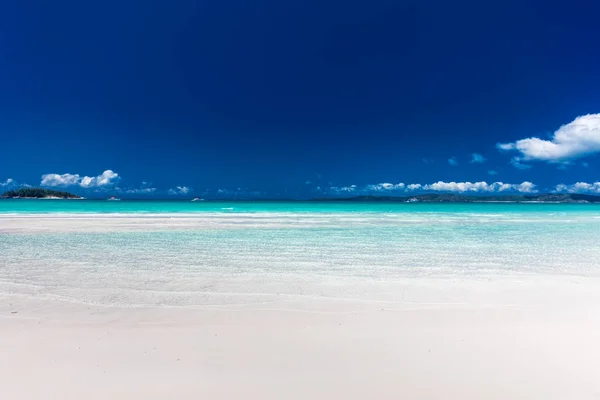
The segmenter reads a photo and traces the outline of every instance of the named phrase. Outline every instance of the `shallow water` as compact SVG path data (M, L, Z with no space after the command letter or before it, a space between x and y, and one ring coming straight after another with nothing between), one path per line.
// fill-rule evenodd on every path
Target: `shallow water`
M226 203L152 202L1 201L0 222L0 293L79 302L123 306L163 305L168 306L221 305L271 302L277 296L296 296L395 301L404 297L401 287L406 280L467 279L492 280L509 277L538 276L600 277L600 207L591 205L537 204L420 204L233 203L234 212L225 211ZM9 224L20 229L3 231Z

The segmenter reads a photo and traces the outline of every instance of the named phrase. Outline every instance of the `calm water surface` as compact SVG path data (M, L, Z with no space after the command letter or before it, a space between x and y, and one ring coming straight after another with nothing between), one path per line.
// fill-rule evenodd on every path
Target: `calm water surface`
M170 214L199 220L198 228L178 229L162 224L159 229L121 231L117 228L101 232L44 231L38 232L0 233L0 293L96 304L128 306L161 305L169 306L220 305L270 301L280 295L379 299L397 299L400 295L397 283L410 279L477 279L492 280L502 277L538 276L600 277L600 205L538 204L402 204L378 203L253 202L102 201L2 200L0 204L0 224L7 223L7 219L34 218L36 224L47 224L41 214L51 214L52 218L74 218L85 213L85 223L93 225L99 217L144 215L148 218ZM215 229L214 218L229 223L225 228ZM201 224L208 219L213 225Z

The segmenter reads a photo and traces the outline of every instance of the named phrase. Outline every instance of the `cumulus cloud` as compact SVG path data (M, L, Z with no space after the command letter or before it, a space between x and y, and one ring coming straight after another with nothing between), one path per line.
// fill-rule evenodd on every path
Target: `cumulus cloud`
M475 192L484 191L488 191L488 184L485 182L477 182L473 183L469 182L448 182L438 181L438 182L424 186L425 190L439 191L458 192L474 191Z
M452 166L457 166L459 163L456 158L457 157L452 157L448 159L448 163Z
M538 192L536 185L531 182L526 181L519 184L515 184L499 182L488 183L484 181L476 182L449 182L439 181L431 184L421 184L415 183L407 185L403 183L392 184L388 183L372 184L361 186L354 185L339 187L329 187L329 193L333 195L378 195L399 195L417 192L440 192L463 193L491 193L510 192L533 193Z
M378 184L374 184L366 185L366 189L370 191L379 192L386 192L393 191L402 190L405 188L405 184L403 183L394 184L390 183L382 183Z
M70 186L79 184L81 182L81 178L78 174L72 175L74 174L61 174L63 175L55 174L46 174L42 175L41 186Z
M501 182L496 182L489 184L483 181L477 182L446 182L440 181L435 183L423 186L424 191L425 190L447 192L454 192L463 193L467 192L484 193L488 192L492 193L495 192L514 191L526 193L531 193L536 192L534 183L528 182L524 182L520 184L509 184Z
M95 177L83 176L83 177L78 174L46 174L42 175L41 185L44 186L56 187L79 186L83 188L96 188L110 186L116 183L120 178L118 174L111 170L106 170L101 174Z
M551 163L563 163L574 159L583 157L600 152L600 114L590 114L577 117L571 122L560 127L552 136L550 140L546 140L535 137L526 138L509 143L498 143L496 148L506 151L516 151L521 154L513 158L515 161L514 166L523 165L521 161L543 161Z
M177 187L169 189L168 192L168 194L173 195L185 195L191 192L191 190L189 187L183 186L177 186Z
M477 153L473 153L472 156L471 163L483 163L488 160L483 156L482 155Z
M572 185L560 184L555 187L555 191L565 193L563 192L570 193L589 193L600 194L600 182L589 183L583 182L578 182Z
M516 188L517 191L527 193L533 193L538 191L535 189L536 185L531 182L526 181L518 185Z
M80 183L80 186L85 187L100 187L109 186L115 183L119 180L119 175L111 170L106 170L101 174L95 177L89 177L87 176L83 177Z

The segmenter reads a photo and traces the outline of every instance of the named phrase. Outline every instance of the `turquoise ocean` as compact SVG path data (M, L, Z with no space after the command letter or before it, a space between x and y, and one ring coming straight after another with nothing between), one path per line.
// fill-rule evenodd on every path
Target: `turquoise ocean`
M461 213L488 213L527 214L531 215L560 213L596 215L600 215L600 204L502 203L404 203L387 202L303 201L209 201L139 200L108 201L104 200L49 200L3 199L0 203L0 214L20 213L174 213L231 212L259 212L318 213L326 212L353 213L434 213L438 212L446 214Z
M382 300L396 300L405 294L398 288L408 280L434 281L438 279L466 280L531 279L560 276L576 279L600 276L600 204L524 204L502 203L438 204L315 202L192 202L188 201L0 200L0 293L89 304L120 306L169 306L226 305L270 302L277 296Z

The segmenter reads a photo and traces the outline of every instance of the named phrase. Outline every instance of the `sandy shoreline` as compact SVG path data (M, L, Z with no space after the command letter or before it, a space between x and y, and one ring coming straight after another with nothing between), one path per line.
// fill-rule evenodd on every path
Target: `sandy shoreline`
M600 399L600 287L597 220L583 216L552 216L552 224L541 224L536 216L522 224L517 217L498 224L498 216L473 215L433 222L420 216L290 214L162 216L36 215L0 216L0 385L1 400L158 399L491 399Z
M32 297L3 295L0 310L1 386L6 399L193 399L200 398L223 399L298 399L365 398L390 399L405 398L426 399L449 398L472 399L596 399L600 394L600 347L597 342L600 333L599 294L595 292L597 282L584 280L577 284L568 284L561 301L547 302L542 298L557 296L547 287L540 288L531 301L521 294L516 301L507 295L495 296L480 305L472 301L456 303L447 300L461 296L449 280L446 292L439 292L440 302L379 302L294 299L290 302L228 307L166 308L157 307L120 308L53 301L41 301Z

